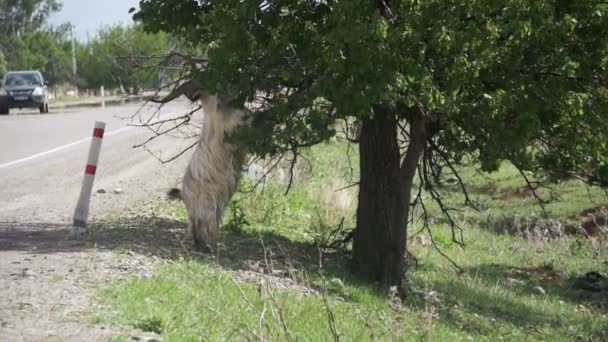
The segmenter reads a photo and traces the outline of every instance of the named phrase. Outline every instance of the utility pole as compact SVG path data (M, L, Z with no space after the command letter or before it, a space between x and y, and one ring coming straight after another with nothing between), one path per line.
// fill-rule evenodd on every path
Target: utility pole
M76 51L75 45L74 30L74 25L70 23L70 29L72 48L72 71L73 81L75 88L75 96L78 97L78 87L76 83L77 81L77 72Z
M72 25L70 25L71 38L72 48L72 71L74 79L76 79L77 73L76 51L75 44L74 32L73 31L74 26Z

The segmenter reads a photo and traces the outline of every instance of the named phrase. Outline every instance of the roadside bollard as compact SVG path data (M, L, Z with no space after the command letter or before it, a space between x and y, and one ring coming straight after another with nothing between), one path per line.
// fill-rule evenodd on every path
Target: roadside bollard
M75 211L73 223L72 237L78 237L86 232L86 228L93 185L97 168L100 152L106 124L103 122L95 122L92 141L89 149L87 165L86 164L85 173L80 194Z

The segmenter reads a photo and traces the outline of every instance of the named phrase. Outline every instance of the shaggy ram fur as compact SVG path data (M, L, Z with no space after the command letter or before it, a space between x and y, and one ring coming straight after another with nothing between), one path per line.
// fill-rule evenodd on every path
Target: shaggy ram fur
M249 123L250 113L247 109L236 109L228 107L224 101L220 100L217 96L202 94L196 98L203 104L204 116L199 142L195 148L182 182L182 189L178 196L183 200L188 211L190 226L196 246L201 250L210 251L215 245L218 239L221 220L224 211L236 190L245 160L246 154L243 148L229 143L225 141L226 135Z

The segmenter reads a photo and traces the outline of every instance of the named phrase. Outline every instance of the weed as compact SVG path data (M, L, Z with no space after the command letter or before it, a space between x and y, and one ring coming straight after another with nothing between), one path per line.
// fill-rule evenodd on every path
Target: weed
M351 278L345 270L346 260L315 247L314 241L324 241L338 225L353 227L356 188L335 192L353 183L352 162L345 157L346 145L334 142L312 148L305 156L312 167L300 166L299 179L286 197L281 186L270 181L253 192L247 180L240 185L247 190L237 195L225 217L224 244L219 257L175 259L160 268L154 278L134 278L103 291L103 299L117 311L117 320L161 334L167 341L212 340L287 340L322 341L431 340L480 341L523 340L568 341L577 340L608 341L608 305L596 296L582 296L572 279L588 272L608 270L608 251L593 247L585 236L574 234L567 229L582 210L606 201L602 191L586 188L577 182L565 182L554 187L562 198L546 206L548 216L543 216L533 197L521 189L525 184L515 169L506 165L491 176L481 177L471 168L463 170L463 178L480 211L464 208L456 217L464 229L465 249L453 242L452 234L437 205L428 203L434 241L464 271L458 274L450 262L436 252L422 234L410 240L408 248L419 262L408 273L409 294L404 301ZM172 204L155 208L153 218L126 224L132 229L154 225L155 235L164 234L163 227L186 226L186 215L182 205ZM457 187L447 185L439 191L452 207L464 203ZM411 233L422 227L416 219Z

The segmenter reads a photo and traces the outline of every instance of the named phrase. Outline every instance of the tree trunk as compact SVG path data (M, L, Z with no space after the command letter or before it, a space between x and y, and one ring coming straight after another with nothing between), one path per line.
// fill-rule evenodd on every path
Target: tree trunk
M400 165L400 152L397 140L398 125L395 116L385 112L381 113L376 112L375 118L364 119L360 137L360 179L356 229L353 242L353 273L365 280L379 283L385 287L397 286L400 290L405 270L404 260L407 236L407 225L412 185L419 159L424 147L424 125L422 115L415 114L410 125L410 142L403 164Z

